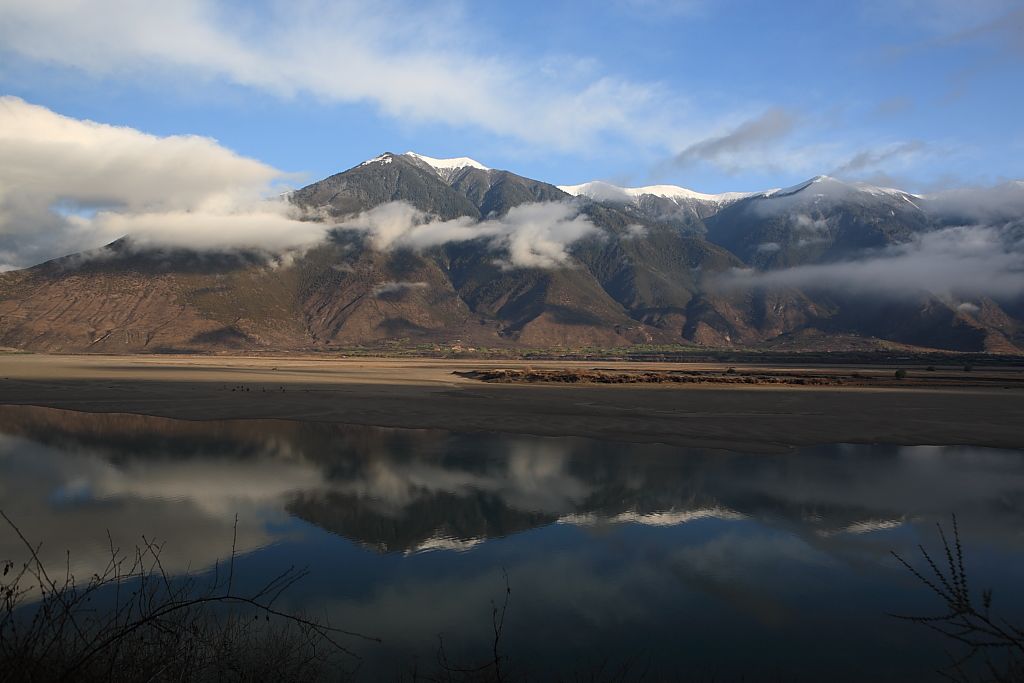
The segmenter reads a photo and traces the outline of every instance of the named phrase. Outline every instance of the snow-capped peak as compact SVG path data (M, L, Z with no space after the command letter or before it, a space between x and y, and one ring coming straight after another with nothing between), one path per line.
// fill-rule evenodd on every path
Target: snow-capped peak
M584 196L597 201L611 201L634 202L644 195L651 195L661 197L675 201L686 200L694 200L719 204L731 203L758 193L752 193L730 192L718 194L705 194L675 185L656 185L630 188L622 187L599 181L594 181L582 184L559 186L562 191L575 196Z
M449 175L453 172L463 168L469 167L481 170L490 170L489 168L473 159L466 157L459 157L443 159L434 158L409 151L402 156L411 157L428 165L437 171L440 175L445 176Z
M399 156L408 158L422 165L428 166L446 181L450 181L454 174L461 169L469 167L484 170L490 170L489 168L471 158L461 157L442 159L430 157L410 151ZM385 153L363 162L358 166L365 166L373 164L391 164L397 156L391 153Z
M376 163L387 164L392 163L393 159L393 155L389 153L386 153L360 163L359 166L365 166Z
M819 175L810 179L789 187L783 188L768 192L762 193L769 196L783 196L795 194L813 186L816 192L825 191L829 189L847 188L846 184L831 177L826 175Z
M920 196L899 189L876 186L861 182L845 182L826 175L820 175L811 179L790 187L770 192L762 193L768 196L776 196L781 197L796 194L806 189L816 196L827 196L846 195L853 192L860 192L878 196L889 196L904 199L913 204L912 198L921 198Z

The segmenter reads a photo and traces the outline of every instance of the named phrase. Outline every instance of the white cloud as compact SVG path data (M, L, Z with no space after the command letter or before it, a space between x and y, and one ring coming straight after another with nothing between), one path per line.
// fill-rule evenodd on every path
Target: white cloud
M507 265L514 267L531 267L550 268L564 265L569 260L568 247L576 241L599 231L585 216L580 215L574 202L556 202L525 204L512 208L504 217L477 222L465 217L444 221L434 219L404 202L391 202L373 208L343 223L338 227L366 232L376 248L384 250L399 247L423 249L448 243L481 239L489 243L490 247L507 253Z
M793 219L794 226L799 230L817 233L828 231L828 221L823 218L815 219L808 215L804 214L796 214Z
M648 232L648 227L640 224L627 224L623 239L641 239L647 236Z
M138 244L203 248L260 248L278 250L304 246L322 239L327 226L298 220L293 207L279 199L264 199L283 174L264 163L237 155L211 139L194 136L157 137L132 129L73 119L13 97L1 97L0 102L0 256L0 267L24 266L62 254L94 248L130 233Z
M568 245L597 230L573 203L526 204L514 208L503 217L480 222L465 218L441 222L400 201L381 205L340 225L304 219L297 208L281 196L266 197L285 174L259 161L239 156L211 139L193 136L156 137L128 128L72 119L10 96L0 99L0 234L0 268L24 267L51 257L94 248L128 235L135 247L179 247L203 250L259 249L278 254L302 249L325 239L329 230L339 227L367 232L376 248L384 250L402 246L420 249L452 242L485 239L489 247L507 254L507 265L518 267L554 267L566 264Z
M889 247L874 256L855 261L807 265L776 271L758 272L751 270L736 270L719 282L726 287L792 287L814 289L837 289L891 297L916 296L924 292L952 298L956 295L1019 296L1024 293L1024 246L1009 231L993 227L955 227L924 234L912 243Z
M963 313L974 314L980 312L980 307L974 303L968 302L963 302L955 306L957 310Z
M420 281L391 281L378 284L373 288L373 296L388 295L394 295L399 294L411 289L424 289L428 287L428 283Z
M936 214L950 219L983 223L998 222L1015 219L1024 216L1024 181L1016 180L989 187L966 187L947 190L927 197L928 209Z
M575 206L570 203L522 204L512 209L506 216L496 221L487 221L487 224L495 223L499 232L496 241L508 250L509 262L512 266L549 268L564 264L568 260L567 246L598 231L586 217L579 215Z
M140 3L127 0L102 0L43 3L33 0L1 0L0 11L0 49L30 60L80 70L94 76L149 79L173 76L228 82L288 98L301 94L332 102L372 103L387 115L406 121L473 126L489 132L547 146L578 149L606 136L659 147L679 133L683 103L666 95L657 83L637 83L607 75L589 76L543 72L543 59L533 64L511 55L502 57L479 37L479 26L451 6L408 6L383 0L370 7L359 3L318 0L261 3L258 10L244 3L226 7L212 0L178 0L166 3Z

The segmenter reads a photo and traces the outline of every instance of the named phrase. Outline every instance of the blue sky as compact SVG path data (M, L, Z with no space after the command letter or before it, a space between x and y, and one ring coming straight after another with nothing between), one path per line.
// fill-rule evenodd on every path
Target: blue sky
M220 145L283 172L285 184L302 185L384 152L413 150L436 157L471 155L485 164L561 184L601 179L621 184L675 183L708 193L785 186L822 173L922 191L961 185L991 184L1024 176L1024 7L1020 0L862 0L810 2L759 2L739 0L611 0L607 2L298 2L181 0L171 3L0 0L0 91L68 117L124 126L159 136L191 134L214 138Z

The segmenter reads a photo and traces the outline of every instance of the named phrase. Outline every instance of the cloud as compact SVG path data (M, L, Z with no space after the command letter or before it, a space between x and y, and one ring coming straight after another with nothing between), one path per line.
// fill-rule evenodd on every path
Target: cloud
M927 197L929 210L939 216L949 220L957 220L965 222L988 223L1018 219L1024 215L1024 181L1018 180L1004 183L991 187L959 188L947 190Z
M822 217L817 219L805 214L798 214L793 217L794 228L806 232L818 233L827 232L829 228L828 221Z
M916 155L928 147L923 141L911 141L895 144L880 148L863 150L858 152L828 173L840 177L847 177L869 169L873 169L895 160L905 160Z
M23 267L59 255L91 249L128 235L133 247L170 247L222 251L242 249L264 250L276 254L304 249L325 239L331 230L339 228L364 231L379 250L403 247L422 249L447 243L484 239L490 248L506 253L506 265L517 267L554 267L566 264L568 245L598 230L571 202L520 205L501 218L480 222L465 218L441 222L400 201L379 206L339 225L310 219L274 189L284 173L260 162L237 155L211 139L194 136L155 137L133 129L73 119L13 97L0 98L0 232L0 269Z
M545 204L525 204L514 208L502 219L486 223L496 223L498 234L495 241L508 251L510 265L522 267L537 267L548 268L563 265L568 259L567 247L585 237L595 234L598 230L586 217L579 215L575 203L549 203Z
M677 166L688 166L700 161L720 162L751 148L758 148L782 138L789 134L794 128L798 119L795 115L784 109L776 107L767 110L758 117L748 120L736 127L726 134L702 140L689 146L675 156L674 161Z
M551 268L565 265L569 258L568 247L580 239L598 233L598 228L581 214L575 202L554 202L525 204L512 208L504 217L477 222L467 217L444 221L435 219L403 202L391 202L373 208L338 225L340 229L358 230L367 234L375 247L383 250L404 247L420 250L448 243L481 240L487 242L489 247L508 254L504 266Z
M637 224L628 224L626 227L623 239L641 239L647 236L648 232L648 226Z
M971 314L975 314L980 311L980 307L974 303L968 302L962 302L955 307L959 312Z
M946 37L943 42L950 44L975 43L999 50L1005 54L1016 59L1024 58L1024 43L1020 40L1024 32L1024 8L1018 7L979 25L956 32Z
M896 21L902 26L912 25L932 35L950 35L975 30L975 27L986 26L1019 9L1019 0L977 0L971 3L965 3L960 0L862 0L862 10L870 18L887 25Z
M925 292L941 296L981 296L1016 297L1024 294L1024 243L1012 231L993 227L951 227L925 234L910 243L890 247L864 259L837 263L806 265L775 271L734 270L717 283L728 288L769 287L793 287L813 290L832 289L891 297L913 297Z
M880 14L884 12L884 21L890 22L894 16L914 22L933 38L925 44L911 47L943 48L972 44L1015 58L1024 57L1024 45L1020 38L1024 31L1024 10L1018 0L982 0L966 4L958 0L888 0L878 8Z
M865 7L877 22L889 26L895 21L902 27L917 29L924 36L921 40L903 42L886 50L890 60L933 52L941 53L941 58L928 60L933 72L945 72L950 88L947 98L953 100L964 96L973 82L1000 72L1011 73L1024 58L1024 8L1018 0L981 0L969 3L952 0L869 0Z
M312 245L324 239L329 226L315 222L300 220L301 214L285 200L266 200L246 205L228 207L224 210L185 210L132 214L113 212L101 212L90 220L70 218L72 224L81 223L111 238L126 235L131 236L132 245L140 247L177 247L205 250L257 249L277 253Z
M301 247L322 239L328 226L302 221L293 206L278 198L266 199L285 174L261 162L240 156L211 139L197 136L156 137L136 130L66 117L11 96L0 98L0 252L0 267L23 267L58 255L94 248L131 233L134 242L147 246L178 246L205 249L252 248L278 250Z
M27 0L4 0L0 9L0 50L25 60L77 70L98 78L188 79L192 82L225 82L287 99L306 95L321 101L373 105L386 115L407 122L467 126L535 144L564 149L582 149L605 137L658 146L680 129L680 121L665 114L686 108L655 83L638 83L608 75L567 74L512 55L501 56L480 35L480 26L456 7L428 3L418 6L382 0L371 7L360 3L317 0L224 5L213 0L179 0L168 3L140 3L118 0L50 4Z
M390 281L378 284L373 289L373 295L378 296L397 295L405 292L411 289L424 289L428 287L428 283L419 281Z

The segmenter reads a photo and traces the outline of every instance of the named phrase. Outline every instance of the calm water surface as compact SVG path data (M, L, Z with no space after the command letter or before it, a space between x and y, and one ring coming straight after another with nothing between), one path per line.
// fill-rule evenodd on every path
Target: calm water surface
M107 529L122 546L132 546L142 534L165 541L165 562L172 571L205 570L230 552L234 517L238 514L239 575L254 586L291 565L309 566L312 574L285 596L286 607L328 615L334 623L383 637L383 645L360 644L367 679L432 666L441 635L452 658L487 657L491 602L502 598L506 570L513 589L503 648L521 672L573 674L630 663L633 671L732 680L932 680L948 646L925 629L885 616L891 612L933 612L940 607L890 556L891 549L913 557L917 543L935 545L934 524L958 513L974 581L994 588L996 608L1010 616L1024 616L1024 452L960 447L825 446L779 455L746 454L584 440L385 429L277 421L187 422L125 415L95 415L25 407L0 407L0 507L59 564L69 549L76 573L92 572L107 564ZM21 557L21 550L9 531L0 531L0 559Z

